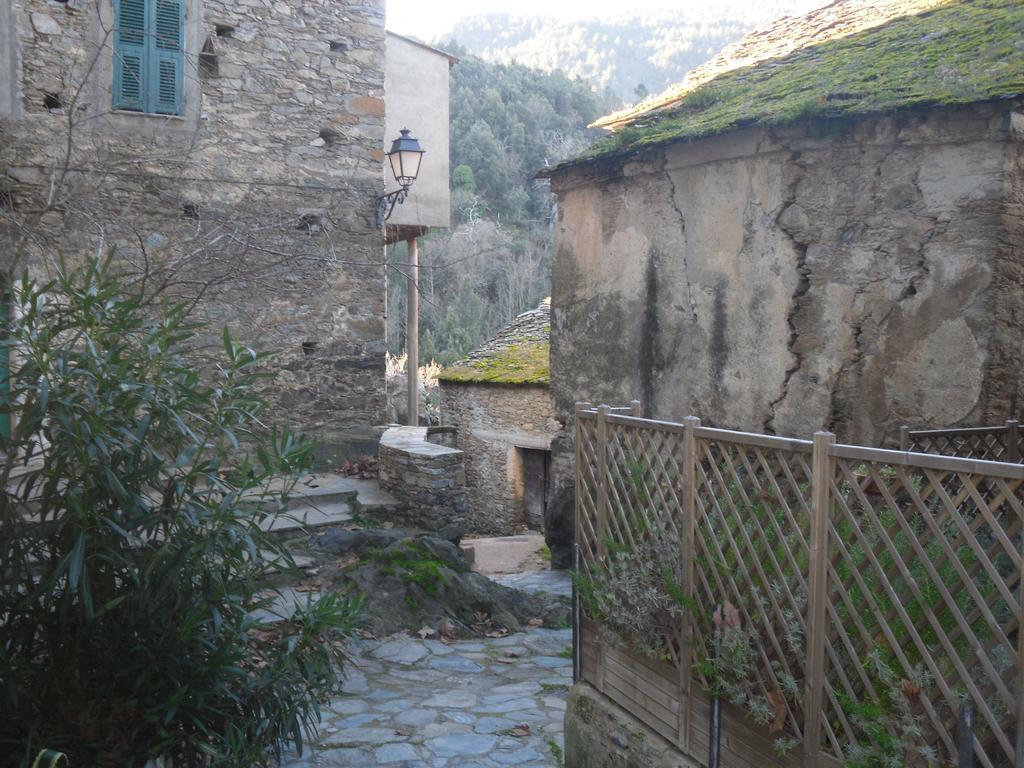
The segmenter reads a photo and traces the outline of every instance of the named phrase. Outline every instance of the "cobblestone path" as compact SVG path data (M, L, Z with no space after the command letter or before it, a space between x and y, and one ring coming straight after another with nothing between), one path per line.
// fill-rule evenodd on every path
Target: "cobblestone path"
M282 768L311 768L315 766L416 766L446 768L496 768L510 766L554 768L560 764L566 691L571 683L570 630L537 629L501 638L445 643L399 635L380 641L358 641L352 644L346 693L328 705L318 743L302 757L283 761Z

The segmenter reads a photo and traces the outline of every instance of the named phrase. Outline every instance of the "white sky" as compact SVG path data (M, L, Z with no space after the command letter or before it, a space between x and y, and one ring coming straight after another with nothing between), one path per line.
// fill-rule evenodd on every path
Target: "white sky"
M738 3L734 0L644 0L536 0L386 0L386 26L392 31L430 41L450 27L453 22L461 17L494 13L507 13L567 17L609 18L622 16L626 12L643 12L653 10L674 9L684 13L691 7L705 8L717 4L734 8ZM756 4L759 0L746 0L747 5Z

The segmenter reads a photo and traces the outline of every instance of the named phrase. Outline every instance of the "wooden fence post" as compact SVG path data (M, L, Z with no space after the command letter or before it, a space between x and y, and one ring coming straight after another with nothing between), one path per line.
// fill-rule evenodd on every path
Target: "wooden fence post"
M683 419L684 428L683 443L683 465L681 469L682 515L680 538L683 583L682 588L686 597L692 602L695 598L696 565L695 550L696 528L696 488L699 459L696 431L701 423L699 418L692 416ZM692 735L692 671L691 666L693 650L693 612L690 606L685 606L683 612L681 636L679 693L680 707L678 729L678 746L689 755Z
M1017 694L1016 698L1018 707L1015 752L1015 766L1024 766L1024 633L1018 630L1017 669ZM1022 615L1024 615L1024 588L1018 587L1018 604ZM1024 584L1024 566L1022 564L1018 584ZM1024 533L1020 533L1019 537L1024 540Z
M900 450L905 452L910 450L911 445L910 430L909 426L900 426L899 432Z
M580 541L582 532L582 500L583 483L582 476L582 466L584 454L582 444L582 435L580 412L593 408L589 402L577 402L574 409L575 423L575 502L574 541Z
M824 666L827 637L827 615L829 547L829 528L832 512L832 499L831 486L834 479L835 461L828 453L835 442L835 434L819 431L814 434L812 465L812 502L810 526L809 587L807 614L807 654L806 689L804 701L804 767L809 768L819 765L825 682Z
M609 477L608 479L607 418L611 411L610 405L600 405L597 409L596 429L598 446L598 477L599 483L597 505L597 549L599 557L604 557L607 552L608 498Z
M1020 451L1019 422L1015 419L1006 420L1006 432L1007 446L1006 461L1010 463L1021 463Z
M597 556L599 560L607 558L609 476L608 454L607 418L611 411L611 407L605 404L597 407L596 428L598 459L598 470L597 529ZM596 688L603 693L605 689L605 674L606 662L604 645L598 642L596 656L596 678L594 682Z
M638 418L642 417L642 408L641 401L637 400L632 400L630 403L631 415Z

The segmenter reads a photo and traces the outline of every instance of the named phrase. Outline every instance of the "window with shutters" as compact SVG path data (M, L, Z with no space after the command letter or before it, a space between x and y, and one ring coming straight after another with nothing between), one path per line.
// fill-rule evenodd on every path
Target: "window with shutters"
M113 109L159 114L180 115L183 109L184 35L184 0L114 0L115 14L115 30L113 72Z

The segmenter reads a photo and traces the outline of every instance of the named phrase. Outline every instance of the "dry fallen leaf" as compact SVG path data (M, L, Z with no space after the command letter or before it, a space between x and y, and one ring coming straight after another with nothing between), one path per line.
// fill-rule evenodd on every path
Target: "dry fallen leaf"
M769 731L769 735L775 735L779 733L783 730L787 716L787 709L785 699L782 693L777 689L773 689L768 694L768 699L772 707L774 718L770 726Z
M920 686L910 680L904 678L901 681L900 687L903 694L908 700L913 700L917 698L920 693Z
M494 660L498 663L507 664L514 664L515 660L512 658L503 657L499 657Z
M543 626L543 619L537 618L533 618L528 621L528 627L535 628Z
M426 639L437 635L437 631L427 626L423 626L417 633L421 639Z
M508 735L518 738L526 737L531 735L531 730L528 724L523 723L515 726L515 727L508 731Z
M442 619L438 627L438 633L439 631L441 641L446 644L450 644L455 639L454 628L447 619Z
M738 609L732 604L727 602L724 607L724 621L726 626L731 628L738 629L741 625L741 619Z

